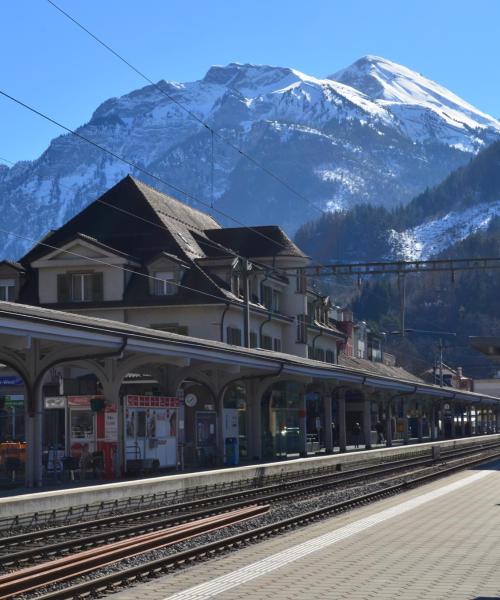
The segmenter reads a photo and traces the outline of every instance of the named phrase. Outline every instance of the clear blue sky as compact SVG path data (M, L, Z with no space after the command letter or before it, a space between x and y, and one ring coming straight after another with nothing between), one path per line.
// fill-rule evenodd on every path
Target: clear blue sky
M351 63L362 55L376 54L406 65L441 83L479 108L495 116L500 117L500 34L500 0L377 0L153 0L57 0L60 6L72 14L155 80L164 79L187 81L201 78L212 64L225 64L232 61L291 66L315 76L325 76ZM124 94L143 85L143 81L68 21L44 0L2 0L0 25L0 88L48 113L69 126L75 127L87 121L98 104L110 97ZM0 97L0 156L12 160L36 158L60 131Z

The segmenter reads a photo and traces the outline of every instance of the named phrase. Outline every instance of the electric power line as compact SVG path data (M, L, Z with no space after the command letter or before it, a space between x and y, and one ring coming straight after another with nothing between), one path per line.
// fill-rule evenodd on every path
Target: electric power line
M131 63L105 42L83 25L75 18L61 8L51 0L47 0L52 6L78 27L86 33L113 55L159 91L183 110L191 117L204 127L214 136L230 147L278 182L294 195L322 214L327 214L327 212L317 206L306 197L295 189L281 177L272 171L217 131L190 109L178 100Z

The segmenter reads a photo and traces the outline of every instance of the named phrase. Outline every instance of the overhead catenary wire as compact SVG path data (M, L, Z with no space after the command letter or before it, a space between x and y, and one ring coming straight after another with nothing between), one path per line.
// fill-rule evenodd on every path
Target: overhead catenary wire
M2 90L0 90L1 95L71 134L98 149L102 151L162 184L165 185L196 202L208 208L212 208L209 203L204 201L174 184L153 173L130 160L103 146L72 129L44 113ZM225 218L230 220L242 227L255 233L262 238L286 250L284 245L264 234L253 227L249 226L221 210L214 207L213 210Z
M311 207L319 212L323 215L328 213L317 206L301 193L294 188L284 179L275 173L220 133L211 126L203 119L177 99L165 89L126 59L109 45L83 25L74 17L60 7L52 0L47 0L47 2L108 51L142 78L154 87L201 125L210 131L212 136L214 136L252 163L283 186L290 192L305 202Z

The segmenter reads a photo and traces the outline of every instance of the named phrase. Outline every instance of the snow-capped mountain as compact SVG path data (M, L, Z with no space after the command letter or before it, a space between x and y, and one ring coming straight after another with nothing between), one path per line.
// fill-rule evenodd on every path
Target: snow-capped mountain
M39 159L0 168L0 226L32 240L59 226L129 172L168 193L203 209L208 205L247 224L277 223L293 233L299 225L318 215L312 205L324 210L346 209L357 203L371 203L389 207L406 202L428 186L434 185L483 146L500 137L500 123L421 75L387 60L369 56L331 77L320 79L290 68L235 64L210 68L203 80L187 83L159 81L158 87L148 86L103 103L77 132L176 186L163 185L72 135L55 138ZM309 200L309 205L228 145L214 138L214 187L212 196L212 142L210 132L176 103L180 103L233 144L241 148ZM1 255L16 258L32 244L27 239L10 237L4 241ZM213 215L225 224L233 224L215 211Z
M389 230L388 237L391 253L389 258L396 258L406 260L426 260L443 252L448 248L457 243L464 240L475 233L486 230L495 217L500 217L500 201L490 203L482 203L461 211L452 211L438 218L428 220L414 227L401 231L393 229Z
M367 56L356 61L353 65L334 74L330 77L362 92L393 115L399 123L403 132L417 142L425 142L435 140L466 151L475 151L483 144L482 134L490 130L498 130L498 121L477 109L442 86L407 68L380 57ZM477 138L473 132L477 132Z

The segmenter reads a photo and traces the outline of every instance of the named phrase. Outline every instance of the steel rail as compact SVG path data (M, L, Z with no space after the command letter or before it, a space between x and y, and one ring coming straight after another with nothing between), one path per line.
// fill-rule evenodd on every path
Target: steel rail
M105 529L88 536L16 550L21 543L42 541L75 531L75 526L65 526L48 530L26 533L4 539L1 548L6 554L0 556L4 567L24 561L37 559L40 555L44 556L98 544L109 539L123 538L153 530L199 519L228 510L232 510L259 502L274 502L294 497L317 493L342 484L348 485L390 473L394 473L413 466L428 466L437 462L431 457L417 457L353 470L346 472L339 472L258 488L252 491L232 493L193 503L182 504L179 511L172 511L177 507L165 507L163 511L156 508L133 514L133 519L140 518L144 519L153 516L157 518L146 522L115 529ZM482 444L468 448L448 451L440 456L441 461L486 450L499 444ZM120 518L108 517L86 524L82 524L77 530L91 531L117 523L127 522L127 514ZM163 513L171 516L158 518ZM200 510L191 510L200 506L204 507ZM190 512L181 512L190 508Z
M103 531L90 536L70 540L66 540L33 548L29 548L18 551L10 551L8 555L2 557L3 568L20 564L27 561L34 561L40 558L63 553L73 550L93 546L102 547L102 542L114 539L122 539L143 534L147 531L161 530L168 526L175 527L182 523L190 522L218 514L224 511L240 509L259 502L270 504L307 495L316 495L342 484L351 485L377 477L379 483L385 483L395 477L379 480L380 476L389 473L395 474L402 469L406 469L412 466L417 467L424 467L437 463L431 458L423 458L404 461L400 461L406 463L393 466L384 465L374 472L366 472L362 469L357 470L362 472L339 479L332 479L328 481L289 490L274 491L274 493L262 494L255 498L250 497L239 501L193 512L154 520L147 523L112 531ZM440 461L450 459L456 460L463 455L468 455L491 449L493 445L479 448L475 447L468 451L462 450L455 452L449 457L441 457ZM321 480L327 476L315 478Z
M27 568L0 576L0 600L7 600L18 598L20 594L25 594L54 583L61 583L89 573L103 567L107 567L123 559L134 557L149 551L167 547L171 545L233 524L242 522L265 513L269 510L269 506L254 506L241 509L206 518L193 523L188 523L126 540L109 544L100 548L98 552L94 549L82 552Z
M156 507L123 515L107 517L92 521L20 534L4 538L0 546L0 551L9 552L4 556L0 555L6 565L21 560L35 557L41 553L60 551L94 543L114 537L118 537L141 532L145 529L161 528L165 523L174 524L207 516L212 513L247 505L261 500L266 501L280 499L280 490L284 491L283 498L287 497L286 489L299 494L313 493L319 489L317 485L326 482L321 488L352 483L389 472L394 472L415 465L426 465L435 462L431 456L409 458L353 469L346 472L336 471L328 474L318 475L302 479L297 479L267 486L210 497L206 499L160 508ZM57 543L16 551L15 547L27 542L41 541L75 532L86 532L115 525L147 519L153 516L157 519L135 525L104 530L93 535ZM493 443L442 452L441 459L467 454L498 445ZM226 502L243 498L243 502L228 504ZM167 518L158 519L161 514L172 515ZM192 510L202 506L204 510Z
M117 586L131 583L135 580L140 578L156 576L197 560L204 559L218 553L232 549L309 523L387 497L452 474L463 469L483 464L500 458L500 450L489 455L468 460L448 468L399 483L384 489L365 494L296 516L285 519L272 524L263 526L213 542L168 556L156 559L144 564L134 566L62 589L50 592L37 596L37 600L67 600L71 598L78 598L91 593L105 592L109 590L115 591Z

